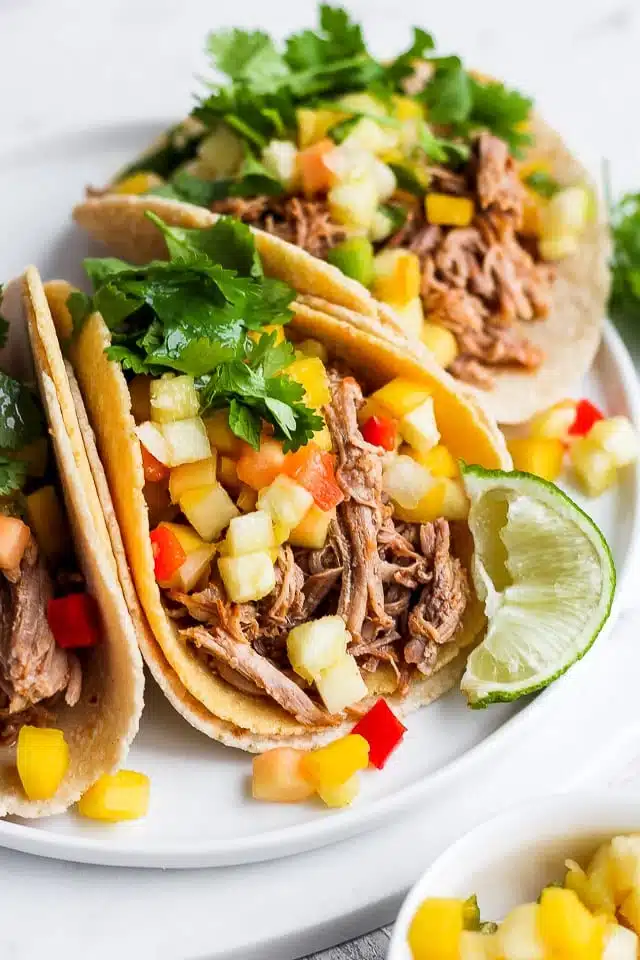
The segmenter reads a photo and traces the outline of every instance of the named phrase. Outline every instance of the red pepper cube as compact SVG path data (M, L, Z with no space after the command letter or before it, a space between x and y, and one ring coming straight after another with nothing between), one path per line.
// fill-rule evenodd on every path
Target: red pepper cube
M154 568L156 578L160 583L169 581L186 560L187 554L177 537L168 527L161 524L155 530L151 532L150 537L154 559Z
M361 718L352 730L352 734L360 734L370 745L369 762L378 769L382 769L391 753L398 745L402 739L407 729L391 710L384 699L379 699L365 716Z
M285 462L285 470L288 475L307 490L313 497L318 508L328 512L344 500L344 495L336 480L334 466L334 459L331 453L323 451L314 443L310 442L294 453L288 453Z
M63 649L83 648L93 646L99 641L101 630L100 616L97 604L93 597L86 593L77 593L49 600L47 608L47 619L57 645Z
M391 451L395 449L397 437L397 427L396 423L393 419L383 416L379 416L373 415L366 420L362 427L361 431L365 441L375 446L379 446L388 451Z
M604 419L604 414L590 401L586 399L581 399L576 405L576 415L573 423L569 429L570 436L584 436L588 434L594 424L600 420Z

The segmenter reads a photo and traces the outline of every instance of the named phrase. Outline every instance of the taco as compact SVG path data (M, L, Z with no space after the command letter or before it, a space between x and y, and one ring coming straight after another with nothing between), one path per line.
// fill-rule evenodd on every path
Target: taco
M137 730L143 703L143 669L134 629L120 586L110 541L79 426L67 372L57 343L40 278L34 268L29 268L22 279L8 286L4 300L5 316L13 303L17 312L22 294L27 330L16 320L8 332L6 320L2 322L4 352L0 355L2 411L0 466L0 740L3 746L3 763L0 769L0 815L35 817L62 812L79 799L91 784L120 765ZM46 356L40 336L48 336L52 348Z
M176 203L190 204L193 223L211 224L211 213L233 214L261 232L257 241L263 258L296 267L295 254L280 259L276 241L283 238L320 260L314 275L296 278L296 288L352 310L367 327L378 322L425 344L454 377L470 386L497 421L516 424L564 396L590 366L600 338L608 288L607 229L586 172L553 130L532 110L532 101L501 83L466 70L457 57L435 57L431 35L416 29L412 47L390 62L380 63L368 52L359 27L343 11L322 6L319 30L290 36L282 54L264 33L233 30L211 34L207 46L214 68L228 80L210 86L186 120L169 130L151 149L119 173L107 189L93 190L74 213L78 223L122 256L143 258L163 252L157 233L150 248L139 242L144 209L153 209L169 222ZM380 313L375 299L391 307Z
M47 286L50 307L78 378L107 477L136 592L154 636L143 640L143 654L170 701L190 722L221 742L255 752L282 743L311 744L332 735L382 693L403 712L437 698L454 684L485 621L467 572L471 553L466 501L457 474L457 457L492 467L510 466L502 435L426 353L419 361L392 339L386 341L300 301L284 282L267 276L249 228L224 216L209 230L173 228L154 218L169 247L170 259L138 267L111 258L84 262L95 289L91 298L58 281Z

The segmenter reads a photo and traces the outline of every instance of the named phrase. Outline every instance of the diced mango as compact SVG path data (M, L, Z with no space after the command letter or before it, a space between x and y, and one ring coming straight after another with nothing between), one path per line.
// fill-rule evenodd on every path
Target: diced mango
M359 776L356 772L344 783L337 786L320 785L316 788L318 795L327 806L331 808L342 808L350 805L357 796L360 790L360 780Z
M332 665L322 670L315 679L316 687L329 713L339 713L347 707L355 704L368 695L368 689L363 679L355 658L349 654L345 654Z
M60 498L55 488L50 484L39 489L26 497L26 512L29 525L39 547L49 560L58 559L66 554L69 548L70 538L70 533L67 521Z
M248 333L249 338L255 342L258 342L264 334L275 334L275 346L283 343L286 339L283 326L279 324L261 326L260 330L250 330Z
M319 449L325 452L330 452L333 448L331 434L328 427L325 422L325 424L321 430L315 432L313 436L313 441Z
M305 680L312 682L325 670L332 666L344 657L350 637L346 629L342 616L334 615L308 621L293 628L287 636L287 653L294 671Z
M29 800L47 800L55 795L67 771L69 763L69 749L62 730L50 728L39 728L25 724L20 730L18 736L16 760L18 773L25 793Z
M218 568L229 598L236 603L243 603L260 600L274 589L276 584L274 565L268 552L264 551L237 557L220 557L218 561Z
M239 556L250 553L266 550L274 546L274 537L273 526L270 514L261 510L234 517L230 522L226 540L227 553L232 556Z
M422 103L410 97L396 94L392 95L393 112L393 116L398 120L402 122L408 120L423 119L424 115L424 109Z
M623 467L637 461L639 452L639 441L637 432L627 417L623 416L616 416L597 421L592 427L588 435L589 439L612 456L616 467Z
M371 411L362 414L365 419L372 414L381 411L392 417L399 419L417 407L429 397L429 393L422 384L418 384L404 377L396 377L372 394L369 399L371 403Z
M198 487L216 484L216 454L213 450L212 456L203 460L181 465L171 470L169 480L169 489L171 500L175 503L179 502L180 498L186 491Z
M137 375L129 382L129 389L131 404L131 412L137 424L151 420L150 392L151 377L146 375Z
M599 874L590 877L575 863L568 860L567 865L568 869L564 884L566 888L574 891L589 910L594 913L603 914L611 916L615 915L616 905L609 881L603 883Z
M402 448L401 452L412 456L430 472L432 476L437 477L457 478L459 472L457 462L450 452L447 447L442 444L437 444L425 453L421 453L413 448Z
M570 427L574 424L576 414L576 402L572 400L565 400L555 404L551 407L533 417L529 425L529 434L533 437L539 437L567 439Z
M118 194L137 195L142 195L157 187L161 186L163 182L162 178L154 172L139 171L119 181L110 188L110 192Z
M446 490L445 482L446 478L441 478L435 482L429 490L413 508L401 507L397 503L394 507L394 516L401 521L413 523L425 523L432 522L439 517L443 516L443 507Z
M420 262L416 254L401 248L393 248L381 251L374 259L375 274L372 289L374 296L386 303L395 304L403 307L419 296L421 280Z
M261 510L265 510L272 516L273 520L290 530L300 523L313 503L313 497L307 490L295 481L281 473L269 486L261 490L258 497L258 505Z
M329 382L325 366L319 357L308 356L296 360L286 368L285 374L303 386L307 403L314 408L319 408L329 403L331 396Z
M244 442L231 431L228 420L228 410L221 409L207 416L204 421L205 427L211 446L216 449L219 453L236 459L240 456L244 448Z
M150 782L147 776L138 772L127 770L121 770L114 774L103 775L83 796L78 803L77 808L79 813L86 818L110 822L117 822L143 818L148 811L150 792Z
M572 445L570 451L571 462L576 476L583 490L590 496L598 496L615 483L617 479L617 470L614 457L594 442L589 436L578 438Z
M496 956L521 960L546 960L544 945L539 929L539 906L534 903L529 903L518 906L509 912L499 927L495 936Z
M425 322L419 337L432 354L439 365L445 369L449 367L457 357L459 352L456 338L452 332L439 324Z
M304 775L303 764L304 752L293 748L279 747L267 751L253 758L252 794L255 799L267 801L288 803L301 801L313 795L314 787Z
M548 886L541 894L538 917L538 928L542 942L550 953L561 958L578 957L582 960L601 960L603 947L605 923L603 919L592 916L573 891Z
M234 517L238 516L239 511L227 492L220 484L216 484L189 489L180 498L180 508L202 539L209 542L216 539Z
M199 400L193 377L186 375L156 378L150 382L150 399L151 421L162 424L175 421L180 421L197 417L199 412Z
M531 437L527 438L514 438L508 441L508 448L513 460L514 469L534 474L546 480L555 481L561 472L564 456L564 446L560 439L552 437Z
M383 471L383 489L396 505L407 508L414 508L432 488L435 482L429 471L412 457L402 455L398 455L389 460Z
M409 445L425 454L438 444L440 438L440 434L436 423L434 406L432 397L427 397L421 404L403 416L399 424L399 431Z
M354 774L367 767L369 755L369 744L363 737L357 734L350 734L305 755L303 762L305 776L314 784L315 788L337 787L347 782Z
M184 463L189 463L209 458L211 454L211 447L203 421L197 417L159 424L160 428L167 445L169 466L178 466Z
M618 909L619 914L629 927L640 935L640 889L636 888L629 893L623 900Z
M445 519L453 521L466 519L469 513L470 503L461 480L446 478L442 478L437 482L444 485L444 493L439 515Z
M466 197L459 197L436 193L428 193L425 199L425 209L428 223L460 227L466 227L471 223L474 213L473 201Z
M340 122L346 116L343 111L328 109L315 109L301 108L296 111L296 117L298 129L298 145L302 150L325 138L330 128Z
M460 900L431 898L424 901L417 910L411 922L407 937L413 960L460 960L460 943L463 930L463 902Z
M335 509L328 511L322 511L314 502L300 523L291 530L288 540L293 546L304 547L312 549L321 549L325 544L331 520L335 518Z

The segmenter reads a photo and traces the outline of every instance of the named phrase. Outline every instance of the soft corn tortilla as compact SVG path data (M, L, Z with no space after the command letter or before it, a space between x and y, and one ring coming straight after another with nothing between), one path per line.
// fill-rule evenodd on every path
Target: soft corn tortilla
M120 585L110 541L88 461L60 351L39 276L34 268L28 268L22 282L22 292L35 368L79 563L89 590L99 605L103 626L102 642L83 660L83 687L80 702L71 708L62 703L56 711L55 726L63 731L70 750L70 768L54 798L44 801L27 801L17 775L14 761L0 767L0 816L11 814L29 818L61 813L77 800L98 777L120 766L137 731L143 704L143 670L135 632Z
M103 504L124 588L135 619L141 620L138 599L152 632L141 632L141 648L151 671L172 704L195 728L228 745L255 752L288 743L306 747L339 735L347 726L319 730L306 728L268 698L247 696L211 672L180 639L173 623L166 613L155 577L147 508L143 492L144 476L127 383L119 365L108 360L104 351L111 341L109 331L99 313L89 318L79 335L70 340L71 320L65 304L71 287L60 280L46 285L46 293L60 339L68 341L69 353L86 405L89 422L80 420L84 434L94 431L110 489L102 491ZM369 390L401 374L425 383L431 391L442 438L456 456L491 467L510 467L510 459L500 433L455 388L452 380L426 355L419 359L407 353L402 343L369 334L346 319L329 316L308 303L296 303L288 330L297 338L315 337L326 344L334 357L344 359ZM434 675L416 681L404 701L393 694L396 680L391 670L381 668L367 679L372 697L384 694L401 714L437 699L455 684L464 669L465 651L478 637L485 622L480 602L470 602L463 627L454 642L443 645ZM282 276L286 269L268 266L266 271ZM178 223L185 226L185 210L178 208ZM126 558L136 587L133 591Z
M553 286L551 311L547 319L518 324L529 340L544 351L545 359L537 372L529 373L512 368L494 369L496 384L490 392L465 385L492 418L503 423L520 423L568 394L590 367L598 346L604 321L609 285L609 235L604 213L601 207L581 238L578 254L557 263L557 275ZM138 263L165 256L164 240L151 222L144 219L144 210L152 210L170 224L194 227L211 225L217 217L206 209L154 196L129 196L109 194L80 203L73 212L76 222L120 256ZM372 334L385 332L404 334L402 323L390 308L376 305L368 290L323 261L316 260L313 267L304 251L287 246L280 239L256 230L256 242L268 272L290 282L300 293L314 295L339 308L346 307L352 311L351 321ZM557 134L535 114L530 123L535 143L526 160L545 159L554 178L564 185L590 181L587 173ZM414 340L407 347L419 354L424 348Z

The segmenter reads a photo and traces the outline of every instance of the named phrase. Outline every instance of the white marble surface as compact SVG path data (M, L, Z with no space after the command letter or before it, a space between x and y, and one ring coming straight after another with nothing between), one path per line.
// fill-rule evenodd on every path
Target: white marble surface
M316 7L312 0L181 0L0 0L0 172L3 153L40 143L45 156L53 135L76 135L81 146L83 132L104 125L181 115L188 106L194 68L205 69L201 51L205 31L220 24L260 26L280 34L311 22ZM640 186L640 3L636 0L538 0L534 5L517 0L464 0L428 5L407 0L353 0L348 5L367 25L367 31L380 53L391 53L406 40L409 24L418 23L435 32L441 50L460 52L472 63L534 94L540 108L596 173L605 157L609 162L615 191ZM29 960L45 950L50 958L113 955L115 943L122 959L220 957L214 942L204 948L195 930L207 908L205 874L159 874L156 882L141 870L130 873L52 864L0 850L0 950L2 957ZM322 955L323 960L370 960L383 956L385 937L380 933ZM605 781L638 787L634 746L613 757ZM353 895L360 905L357 923L361 932L389 919L392 905L380 906L377 913L366 910L366 888ZM630 614L620 623L615 639L624 649L638 637L640 614ZM255 879L263 871L287 892L287 869L273 867L247 870L247 887L257 897ZM266 947L251 955L272 960L287 960L300 952L293 939L277 953ZM566 738L567 761L580 753L576 744L584 729L577 723ZM23 213L37 231L38 213L25 195ZM314 945L339 940L337 927L316 935ZM60 909L76 897L82 901L82 916L74 922L73 911ZM308 871L320 870L326 851L308 857ZM239 904L237 922L250 922L250 903ZM390 856L394 846L391 833L379 846ZM0 203L12 184L0 176ZM183 915L182 937L169 916ZM352 922L341 927L344 937L358 932ZM210 903L212 930L216 927L216 899ZM364 848L355 843L349 855L365 857ZM219 889L220 874L211 877L212 896ZM113 927L121 927L124 935L114 940ZM313 916L313 905L307 905L305 921Z

